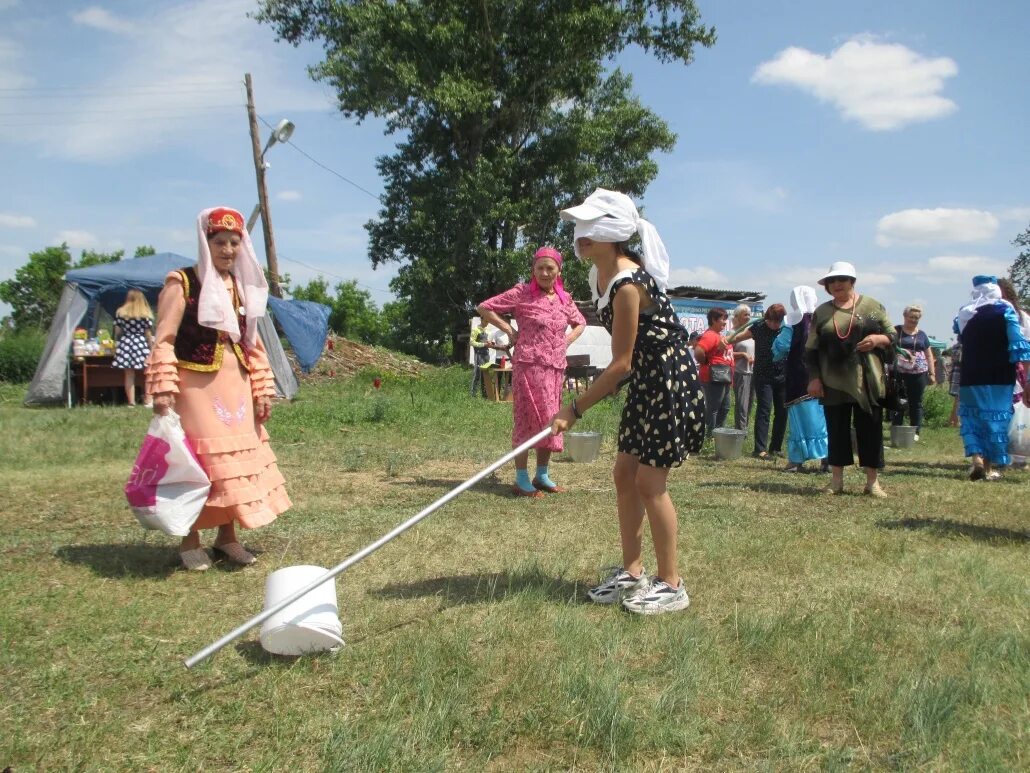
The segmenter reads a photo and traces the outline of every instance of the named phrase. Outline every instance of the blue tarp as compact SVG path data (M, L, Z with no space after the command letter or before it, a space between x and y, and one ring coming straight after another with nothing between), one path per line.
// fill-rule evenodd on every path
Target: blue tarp
M80 291L89 300L89 309L85 319L92 321L96 319L94 308L99 304L111 317L124 302L128 289L139 289L144 293L152 307L156 309L157 299L167 274L177 269L195 264L195 260L173 253L168 252L149 256L126 259L116 262L70 270L66 274L66 280L77 285Z
M268 304L294 351L299 365L305 373L309 372L319 359L323 351L328 333L328 321L331 310L328 306L314 302L299 300L284 300L269 296Z

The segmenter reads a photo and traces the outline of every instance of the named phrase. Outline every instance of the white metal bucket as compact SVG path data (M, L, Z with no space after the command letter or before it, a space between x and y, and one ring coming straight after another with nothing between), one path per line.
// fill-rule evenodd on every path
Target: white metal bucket
M715 452L718 459L732 459L740 457L742 453L744 441L746 437L746 431L728 428L717 428L713 430L713 435L715 443Z
M915 443L915 437L917 430L915 426L891 425L891 443L894 448L911 448Z
M574 462L587 463L595 461L599 454L602 435L597 432L569 432L564 434L565 448Z
M335 579L331 578L267 619L260 628L260 640L263 648L274 654L293 656L339 648L344 644L338 612ZM264 608L269 609L326 573L327 569L318 566L300 565L277 570L267 577Z

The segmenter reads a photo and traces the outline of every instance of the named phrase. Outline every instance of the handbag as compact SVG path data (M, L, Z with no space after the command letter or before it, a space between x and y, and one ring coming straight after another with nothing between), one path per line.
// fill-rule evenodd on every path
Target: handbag
M900 374L896 368L885 369L884 384L885 382L885 394L882 402L882 406L886 411L893 412L902 411L907 407L908 401L905 386Z
M725 364L712 364L710 367L710 382L720 384L727 383L731 383L732 378L730 366Z
M136 518L145 529L156 529L173 536L186 537L207 501L211 483L187 440L177 413L170 410L164 415L155 415L151 422L124 490L129 505Z

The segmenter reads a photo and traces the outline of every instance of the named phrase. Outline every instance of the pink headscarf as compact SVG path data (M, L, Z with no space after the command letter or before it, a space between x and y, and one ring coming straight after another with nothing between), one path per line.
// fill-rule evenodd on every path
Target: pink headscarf
M534 255L533 265L535 266L536 261L542 258L549 258L555 261L560 271L563 259L560 252L552 247L547 246L539 248ZM554 283L554 289L560 300L564 305L570 301L570 295L565 291L563 283L559 274ZM540 295L542 291L534 274L530 282L530 291L531 295L534 299Z

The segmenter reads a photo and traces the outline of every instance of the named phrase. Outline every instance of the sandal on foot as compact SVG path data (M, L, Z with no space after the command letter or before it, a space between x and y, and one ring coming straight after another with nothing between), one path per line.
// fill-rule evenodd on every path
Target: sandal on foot
M179 555L182 564L187 570L196 571L204 571L210 568L212 564L209 556L204 548L196 548L191 550L181 551Z
M550 493L564 493L565 489L557 485L548 485L544 483L537 478L532 479L532 486L539 491Z
M512 487L512 493L517 497L523 497L534 498L541 497L544 495L541 491L534 489L530 491L523 490L518 486L516 485Z
M864 493L875 498L879 498L883 499L888 498L887 493L883 490L878 482L871 484L871 486L867 485L864 490Z
M972 481L983 480L986 476L985 467L981 464L973 464L969 471L969 479Z
M831 485L824 489L824 493L831 495L842 495L844 490L843 483L839 486L837 486L831 483Z
M255 556L245 550L239 542L234 542L213 546L213 550L232 563L244 566L254 564L257 560Z

